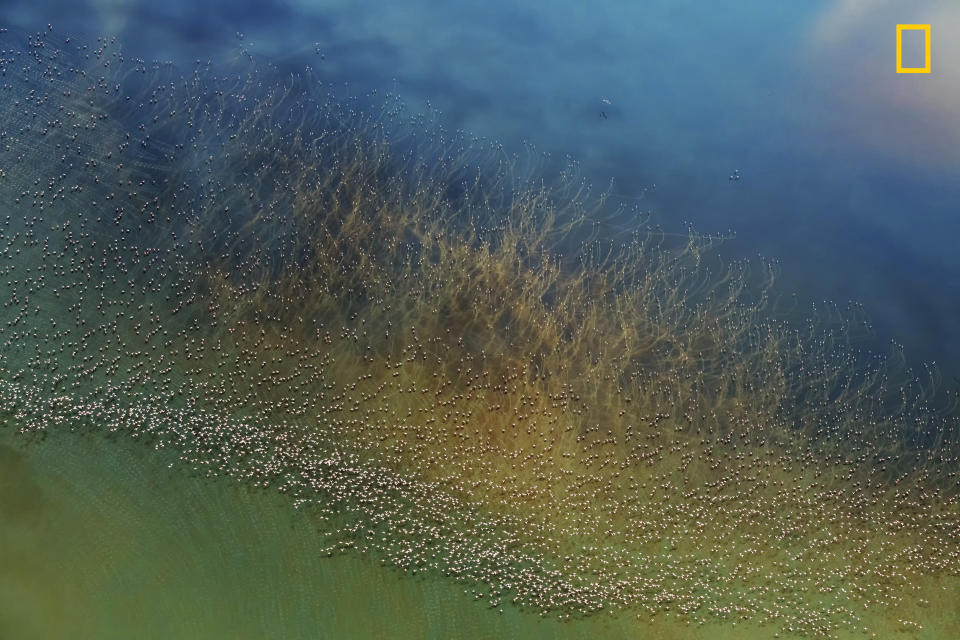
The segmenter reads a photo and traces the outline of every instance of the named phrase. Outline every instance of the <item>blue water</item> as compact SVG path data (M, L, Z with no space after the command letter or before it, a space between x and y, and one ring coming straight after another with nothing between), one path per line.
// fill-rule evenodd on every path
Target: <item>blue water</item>
M960 385L960 103L960 5L955 1L858 0L735 3L685 0L514 1L411 0L0 0L0 26L29 32L53 27L83 42L116 35L130 55L171 60L187 70L196 62L249 50L294 73L310 65L322 79L348 85L343 91L389 90L398 92L413 111L439 108L444 125L492 138L517 151L527 142L557 158L577 158L584 176L625 206L617 226L625 231L651 222L682 233L690 222L703 233L731 235L719 250L731 258L762 256L780 263L779 294L802 311L823 300L862 302L876 329L865 345L882 352L892 339L902 344L911 365L936 360L951 388ZM932 74L895 74L895 27L899 22L932 24ZM153 527L150 502L142 497L114 521L85 521L80 530L95 538L128 520L143 523L135 532ZM531 637L533 627L546 636L560 632L509 612L490 627ZM422 599L446 602L459 587L426 585L404 609L413 611ZM327 578L339 590L351 579L360 593L370 575L350 567ZM913 34L904 41L904 61L912 66L922 59L922 42ZM191 569L172 573L177 584L219 584ZM229 496L214 504L204 522L224 521L235 499ZM173 496L167 510L156 509L157 531L175 530ZM263 574L279 585L288 566L263 557ZM88 486L69 476L69 466L55 485L76 493ZM227 578L241 595L251 587L237 577L247 565L239 561ZM436 630L447 611L416 622ZM314 594L293 584L288 598ZM50 521L73 527L72 512ZM323 611L308 619L303 638L310 633ZM236 613L226 610L216 624L232 623ZM197 548L217 551L216 543L203 539ZM33 534L23 535L24 549L34 548ZM246 616L259 621L262 612L253 606ZM118 474L115 487L127 487L129 480ZM134 563L146 576L154 566ZM102 478L93 475L88 487L98 487ZM49 591L38 578L36 592ZM223 601L240 601L229 591ZM301 531L305 545L313 532Z
M543 150L580 159L584 174L597 185L608 185L669 230L690 221L703 233L736 232L723 249L736 257L760 254L781 263L783 290L806 304L823 299L863 302L874 323L878 350L892 338L904 344L911 362L936 360L949 377L960 372L960 264L960 88L960 52L950 39L960 37L960 11L947 2L892 2L714 3L687 1L528 2L255 0L227 1L4 0L0 21L30 31L54 22L57 29L86 39L116 34L131 54L188 63L243 46L296 70L307 64L354 89L395 89L414 110L428 103L442 111L445 124L499 140L515 150L526 140ZM894 74L896 23L933 23L933 74ZM905 62L922 58L922 37L905 38ZM741 180L728 179L738 169Z

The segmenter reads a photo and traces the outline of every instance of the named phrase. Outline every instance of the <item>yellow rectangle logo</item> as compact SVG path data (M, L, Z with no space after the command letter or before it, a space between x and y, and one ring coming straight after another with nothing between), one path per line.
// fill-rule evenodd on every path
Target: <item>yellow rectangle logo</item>
M896 73L931 73L931 26L928 24L898 24L896 30ZM922 67L912 67L904 68L902 64L902 32L906 30L922 30L925 34L925 65Z

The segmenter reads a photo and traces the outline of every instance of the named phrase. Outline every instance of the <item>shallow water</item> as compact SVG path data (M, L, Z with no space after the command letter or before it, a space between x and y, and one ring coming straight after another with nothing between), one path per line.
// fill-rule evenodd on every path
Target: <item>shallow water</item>
M291 510L288 502L268 494L244 490L227 481L208 481L186 476L182 469L172 469L126 440L103 441L90 436L60 435L30 445L2 430L0 439L0 637L33 640L59 639L98 640L129 638L278 638L301 639L324 638L494 639L505 638L728 638L769 637L767 630L753 629L754 637L715 624L701 629L665 619L653 624L621 614L564 622L505 606L502 614L464 593L464 587L435 577L414 578L352 553L327 558L307 515Z
M321 555L316 533L305 516L291 510L285 500L242 490L225 482L205 482L171 470L130 444L66 435L25 450L6 436L2 450L0 561L2 566L0 635L9 638L327 638L368 637L443 638L555 637L561 630L556 621L542 621L509 609L496 616L444 581L406 578L361 557Z
M941 76L889 79L870 65L886 52L887 21L913 19L884 1L872 19L850 6L725 11L682 5L527 8L420 3L303 3L168 5L13 1L0 10L0 22L42 32L50 14L61 18L49 36L117 34L127 54L172 58L178 70L201 69L168 116L121 176L119 198L138 203L111 225L93 214L115 205L111 188L60 159L26 107L51 117L66 92L4 112L0 183L4 272L0 448L0 638L652 638L891 637L950 639L960 636L960 516L956 406L941 416L927 404L949 407L960 348L956 202L960 161L949 141L960 132L948 68ZM339 97L389 87L446 129L462 126L521 150L524 138L555 154L538 167L561 193L571 185L550 173L571 152L582 174L629 208L576 229L587 238L600 227L620 241L662 224L667 241L626 245L622 263L585 260L572 272L532 258L539 250L576 247L577 231L553 245L537 235L543 211L519 205L515 236L488 224L504 212L483 202L479 240L439 223L449 203L474 205L462 183L441 184L445 200L393 195L390 175L424 166L374 154L353 156L379 129L336 125L328 132L350 145L304 149L296 117L271 128L229 118L257 99L272 118L269 90L306 66ZM343 472L349 497L307 494L306 501L352 513L356 489L365 504L383 487L338 457L355 449L391 467L373 478L403 489L384 514L413 495L432 528L437 503L502 517L502 538L482 538L455 507L430 539L370 509L359 516L372 551L329 554L331 522L283 497L224 478L208 479L128 436L149 433L224 473L300 489ZM545 565L494 564L493 574L552 611L545 618L504 601L488 607L486 586L440 577L462 558L437 555L440 550L535 550ZM203 57L233 63L244 47L258 76L195 134L185 105L217 94ZM84 152L107 167L149 107L130 110L106 97L104 135L83 134ZM182 423L114 422L113 403L136 411L184 406L214 410L217 440ZM269 438L256 453L291 455L300 466L293 480L266 463L249 477L235 417L253 415ZM811 300L863 301L875 333L821 303L807 342L779 332L779 318L805 319ZM937 395L899 367L871 369L892 338L904 344L908 364L937 359L947 376ZM358 212L383 193L386 215L372 221L329 205L324 169L361 168L344 182ZM537 591L554 565L597 588L554 607L571 589ZM702 260L697 242L682 251L686 220L707 232L736 231ZM316 461L280 438L289 421L291 434L322 441L310 454L338 460L313 478ZM357 255L375 265L368 278L338 280L341 257L350 273ZM943 2L918 8L942 27L959 22ZM163 219L156 234L130 220L139 205ZM323 278L365 292L356 299L327 296ZM454 181L457 150L425 171ZM780 263L771 286L763 262L733 262L759 252ZM426 576L402 569L425 548L432 568ZM714 279L745 288L728 307ZM309 318L342 330L336 341L308 328ZM383 239L398 228L414 253L402 253ZM14 413L46 438L27 445ZM121 74L117 83L144 97L152 88ZM433 158L436 128L413 129ZM288 248L305 238L317 244L288 262ZM367 422L342 419L344 407L366 408ZM554 617L578 605L593 612L565 622ZM89 426L78 416L93 405L104 420ZM622 569L634 591L608 589ZM627 607L591 608L629 592ZM954 50L938 36L933 54L941 61ZM506 174L490 172L494 202ZM202 165L212 178L211 189L191 172ZM334 220L329 228L311 223L319 210ZM176 193L159 179L169 175L186 186ZM281 290L278 301L243 287ZM470 24L466 37L444 26ZM502 253L476 252L487 240ZM184 290L203 292L175 306ZM850 66L825 64L842 54Z
M633 615L603 615L563 623L506 605L501 614L463 592L463 587L438 578L413 578L351 553L327 558L319 549L317 534L305 514L292 511L286 501L262 492L251 492L226 481L205 481L168 468L158 457L125 440L104 441L90 436L60 435L27 446L21 438L0 430L0 637L23 640L74 639L80 640L202 638L211 640L271 638L301 639L378 638L456 640L516 638L544 639L647 638L654 640L758 640L792 635L749 624L691 624L666 618L636 620ZM960 592L955 583L924 615L935 622L919 638L947 640L960 634L960 611L948 612ZM864 634L842 631L839 638L862 638Z

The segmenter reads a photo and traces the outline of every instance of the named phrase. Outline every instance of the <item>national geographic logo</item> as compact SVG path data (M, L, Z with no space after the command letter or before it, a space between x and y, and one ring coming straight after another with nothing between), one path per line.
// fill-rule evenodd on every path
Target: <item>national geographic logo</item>
M898 24L896 30L896 73L931 73L931 28L929 24ZM904 67L902 63L902 36L904 31L924 31L924 66L920 67Z

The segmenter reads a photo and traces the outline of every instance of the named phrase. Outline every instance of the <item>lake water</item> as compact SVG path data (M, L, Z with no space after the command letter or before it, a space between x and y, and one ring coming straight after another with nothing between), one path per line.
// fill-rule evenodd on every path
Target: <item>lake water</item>
M548 172L573 157L583 176L623 209L607 222L617 238L652 225L682 235L690 223L699 233L726 237L717 250L724 261L763 256L779 266L773 292L794 319L826 301L861 303L874 328L855 347L882 354L898 342L910 367L936 361L946 390L960 388L960 7L947 0L716 4L689 0L522 3L404 0L229 0L148 2L141 0L5 0L0 8L0 27L22 34L52 30L84 42L115 35L129 57L170 60L179 70L229 58L242 49L273 65L275 78L309 69L347 94L394 91L412 112L438 110L441 124L499 142L512 153L530 143L553 158L543 161ZM571 637L725 638L772 637L773 627L692 623L660 616L654 624L629 608L563 623L506 605L502 614L464 593L464 585L435 575L413 578L353 551L328 559L310 519L273 495L240 487L230 480L200 481L125 440L59 434L31 447L0 428L0 636L14 638L534 638ZM896 30L898 24L931 24L931 74L895 74ZM929 627L947 639L957 628L958 609L948 603ZM924 41L911 32L903 41L905 65L920 66Z

